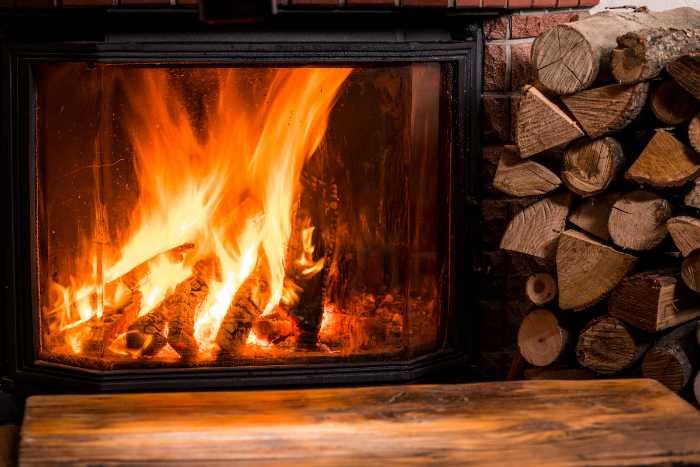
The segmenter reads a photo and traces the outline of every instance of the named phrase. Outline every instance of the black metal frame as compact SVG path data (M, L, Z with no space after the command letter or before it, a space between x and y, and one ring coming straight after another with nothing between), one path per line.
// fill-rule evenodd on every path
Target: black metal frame
M5 381L32 392L62 390L85 391L183 389L333 384L380 383L410 381L448 371L455 375L467 375L476 347L476 291L472 289L476 239L479 147L478 135L481 46L479 29L465 21L424 21L435 27L418 27L410 22L383 21L382 26L357 28L346 23L344 29L320 29L296 22L291 29L278 25L232 30L227 29L171 30L145 33L119 24L123 22L102 17L92 32L85 33L86 40L75 40L75 32L49 27L40 41L23 38L19 27L5 38L2 49L0 79L0 142L2 149L0 164L1 190L0 219L5 219L6 228L2 230L2 301L1 310L2 368ZM36 273L34 245L35 217L34 93L31 64L74 60L117 63L140 62L249 65L356 64L422 61L454 63L453 156L450 165L450 218L448 306L456 317L454 346L410 361L375 363L356 363L217 368L164 368L160 369L101 371L81 369L36 360L35 341Z

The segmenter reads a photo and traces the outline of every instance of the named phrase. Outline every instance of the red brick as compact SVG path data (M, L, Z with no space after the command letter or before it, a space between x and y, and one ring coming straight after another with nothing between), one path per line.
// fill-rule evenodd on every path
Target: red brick
M566 13L530 15L513 15L511 18L511 38L515 39L520 38L529 38L536 37L547 29L556 25L577 20L579 17L579 12L568 12Z
M483 78L485 91L502 91L506 90L506 76L507 72L506 57L506 49L504 45L498 45L490 44L485 47L484 57Z
M498 17L486 19L483 23L483 27L484 35L487 40L506 39L509 27L509 21L508 16L498 16Z
M511 117L510 119L511 109L510 98L507 96L491 96L487 95L482 97L483 119L483 133L485 142L506 143L511 141Z
M481 6L481 0L456 0L454 5L458 8L480 8Z
M599 0L580 0L580 7L591 7L595 6L599 4Z
M401 0L401 7L420 7L441 8L445 8L449 6L448 0Z
M63 7L96 7L111 6L114 4L113 0L63 0L62 3Z
M483 0L483 7L486 8L506 8L507 4L507 0Z
M346 0L346 6L351 7L359 7L382 8L394 8L395 4L394 0Z
M294 7L301 7L324 8L334 8L339 6L339 0L290 0L289 4Z
M574 8L579 6L579 0L558 0L558 7L561 8Z
M526 84L530 84L534 81L536 76L534 68L531 63L530 59L531 51L531 43L525 43L521 44L515 44L511 46L511 90L518 90Z
M508 0L508 8L513 9L527 9L531 7L532 1L533 0Z
M557 0L533 0L532 8L552 8L556 7Z

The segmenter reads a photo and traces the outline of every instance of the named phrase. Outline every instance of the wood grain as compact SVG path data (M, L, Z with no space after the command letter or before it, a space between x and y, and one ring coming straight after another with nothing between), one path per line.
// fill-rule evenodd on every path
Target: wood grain
M665 130L657 130L654 136L637 159L628 170L625 177L630 180L643 184L648 184L655 187L679 187L700 175L700 156Z
M535 381L457 385L230 392L99 395L37 396L28 400L20 450L21 466L68 464L151 465L309 465L519 465L546 466L700 464L700 413L656 382L632 379L597 381Z

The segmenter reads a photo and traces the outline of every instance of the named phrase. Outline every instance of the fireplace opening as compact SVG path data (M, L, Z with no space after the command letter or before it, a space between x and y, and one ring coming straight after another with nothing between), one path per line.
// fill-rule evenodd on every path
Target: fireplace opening
M449 195L454 64L437 62L338 66L269 67L115 64L72 62L35 64L36 190L37 352L40 360L89 369L109 370L154 367L243 366L306 362L378 362L413 358L444 348L449 317L445 294L448 274Z

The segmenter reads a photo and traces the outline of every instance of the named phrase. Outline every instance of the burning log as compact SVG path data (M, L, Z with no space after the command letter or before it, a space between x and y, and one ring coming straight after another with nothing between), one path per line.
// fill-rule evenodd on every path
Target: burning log
M133 351L140 351L143 356L150 357L155 355L168 343L184 358L189 357L197 352L197 344L194 338L194 314L197 308L204 300L208 292L208 287L205 281L207 266L214 264L212 259L199 261L195 264L193 275L176 286L174 291L169 295L152 311L141 317L128 328L126 336L126 342L127 348ZM206 277L214 277L213 274Z
M257 266L240 287L236 293L218 331L216 338L216 343L224 353L231 354L244 345L253 326L255 319L259 317L267 300L268 285L262 274L262 259L259 258Z
M134 352L140 352L140 355L146 357L152 357L158 353L167 343L167 338L165 335L167 323L167 318L164 312L164 305L160 304L156 309L137 319L128 329L126 335L126 345L128 349Z
M149 273L152 264L162 257L167 257L174 262L179 262L183 260L185 254L190 250L194 249L195 245L192 243L184 243L173 248L157 254L133 268L123 275L110 281L104 286L107 293L114 291L120 282L124 284L128 288L133 291L137 289L140 283Z
M253 330L257 336L273 344L277 344L282 342L296 333L296 327L291 317L279 306L276 310L269 314L262 316L253 323Z
M107 311L103 320L105 328L104 333L104 344L107 348L116 337L127 331L129 324L134 322L138 318L138 313L141 307L142 295L139 290L132 292L128 301L123 305L116 309Z

